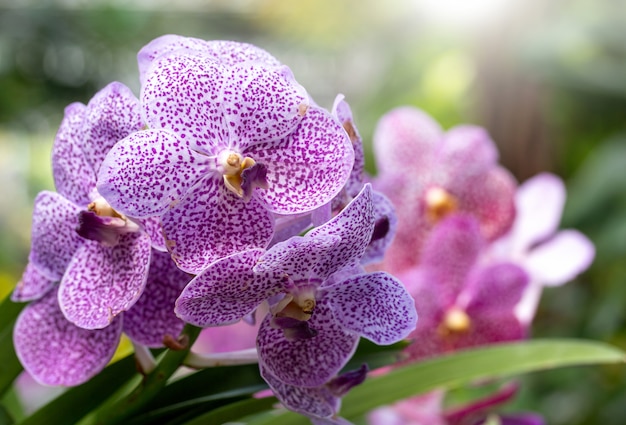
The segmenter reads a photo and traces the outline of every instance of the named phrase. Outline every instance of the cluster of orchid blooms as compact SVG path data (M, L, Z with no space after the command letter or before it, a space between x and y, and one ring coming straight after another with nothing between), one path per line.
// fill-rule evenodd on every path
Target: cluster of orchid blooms
M41 384L71 386L81 384L102 370L112 358L123 332L130 338L139 357L148 348L172 345L186 323L205 328L259 320L255 351L261 375L285 407L309 416L315 424L347 423L337 415L342 395L365 379L367 367L343 373L361 337L384 345L410 339L403 362L412 362L462 348L526 338L543 285L561 285L589 266L595 252L590 242L576 230L557 231L566 192L559 178L544 173L518 187L510 174L497 164L497 150L484 129L462 125L445 132L427 115L412 107L397 108L381 118L373 139L378 176L366 176L362 142L349 107L340 94L329 112L315 103L286 67L264 50L246 43L201 40L171 35L154 39L138 53L141 98L117 81L99 91L86 106L77 102L67 107L51 153L56 192L41 192L35 200L31 250L26 270L12 296L14 301L29 302L15 323L14 344L23 367ZM420 407L428 403L431 423L445 423L438 394L415 401L412 409L388 407L371 413L370 423L414 424Z

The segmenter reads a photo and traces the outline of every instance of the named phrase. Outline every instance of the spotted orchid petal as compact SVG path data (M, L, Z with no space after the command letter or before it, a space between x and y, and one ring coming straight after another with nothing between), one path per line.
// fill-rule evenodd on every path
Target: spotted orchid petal
M85 382L103 369L113 356L120 337L122 323L119 318L115 320L105 329L89 330L78 327L67 320L59 308L57 300L57 290L52 290L44 298L29 305L20 313L15 325L13 338L17 356L24 367L38 382L47 385L73 386Z
M426 168L434 159L435 146L440 140L443 134L442 130L438 123L428 115L417 108L405 106L393 110L384 115L378 122L373 138L373 146L379 173L413 173L413 170L421 170Z
M325 224L314 229L305 236L313 238L323 236L337 235L341 238L336 251L328 260L322 269L327 276L355 262L359 262L371 240L375 224L373 210L371 184L366 184L358 195L336 216Z
M151 217L140 220L146 233L150 236L152 244L152 248L158 251L163 252L167 251L166 245L160 218L158 217Z
M470 300L466 310L470 316L479 316L487 314L498 314L502 315L509 314L521 299L526 288L529 282L529 276L523 269L518 266L511 263L498 263L496 264L481 268L471 276L470 276L466 285L466 290Z
M352 112L349 105L345 100L343 95L339 94L335 100L331 112L341 124L349 137L354 151L354 164L349 178L346 184L345 189L348 195L353 197L358 194L364 183L364 177L365 157L363 147L362 139L355 124Z
M370 242L361 259L361 263L365 265L376 262L382 261L386 253L388 248L396 234L398 220L394 206L389 199L380 192L376 191L372 191L372 201L374 208L373 212L375 220L374 223L374 228Z
M444 134L439 148L437 154L437 162L446 167L446 178L451 184L455 184L457 180L461 180L472 175L480 175L486 172L495 165L498 159L498 152L496 147L486 130L478 126L464 125L460 125L449 130Z
M422 267L427 268L430 276L433 280L431 285L438 287L443 301L443 305L449 305L453 303L465 284L466 278L478 258L480 251L485 244L479 230L478 223L473 217L462 214L455 214L440 222L432 231L425 243L421 261ZM413 296L419 296L413 292Z
M123 327L124 331L133 341L149 347L163 347L164 336L169 335L175 338L180 334L184 326L184 322L177 317L174 312L175 301L191 278L178 268L167 253L152 251L146 286L142 295L130 309L124 313L124 322Z
M143 231L122 236L118 245L113 248L104 247L98 242L86 241L77 250L69 264L61 282L58 296L61 309L68 320L84 329L99 329L108 326L116 316L130 308L140 297L146 284L151 250L150 238Z
M98 191L109 203L115 209L127 215L138 218L161 215L182 199L187 190L207 172L209 160L204 156L190 150L187 144L174 134L161 130L148 130L135 133L122 140L113 147L105 158L98 176Z
M80 146L83 150L87 159L91 163L93 170L97 173L102 162L110 149L120 140L132 133L141 130L143 123L140 112L139 102L130 89L121 83L114 81L98 92L90 101L87 106L82 130L83 134L83 140Z
M283 291L285 283L281 273L267 273L257 274L253 273L253 268L263 253L262 249L252 249L223 258L213 263L191 281L184 290L176 302L176 314L187 323L202 327L224 325L237 322L252 312L265 300Z
M275 245L262 256L254 267L254 273L284 273L295 286L299 284L310 285L311 279L319 285L329 275L324 265L328 262L328 257L336 254L341 239L336 236L322 236L314 238L296 236Z
M30 261L29 261L20 281L19 281L11 295L11 300L15 302L24 302L38 299L45 295L54 285L56 281L49 278L44 274Z
M525 260L524 265L532 276L541 283L547 286L558 286L571 280L590 266L595 256L595 248L593 244L586 236L575 230L564 230L559 232L552 238L533 249Z
M173 258L181 269L189 273L198 274L210 264L219 259L234 253L254 248L265 248L272 238L273 222L271 215L255 198L245 204L224 186L221 180L210 174L189 190L185 198L161 218L167 246Z
M89 195L95 186L95 172L79 144L83 139L83 124L85 117L86 106L80 103L73 103L65 108L65 114L55 138L52 150L52 164L53 176L56 190L66 198L78 205L87 205L91 200Z
M541 173L529 179L520 185L515 195L515 204L517 211L516 219L512 229L514 246L512 249L517 253L522 253L526 251L533 245L543 241L552 235L557 231L565 203L566 191L563 181L558 177L549 173Z
M353 277L325 288L328 293L329 304L334 317L342 326L380 345L388 345L407 337L409 333L415 329L417 318L414 301L400 282L392 276L383 272L378 272Z
M78 214L81 209L58 193L44 191L38 194L35 201L33 216L30 261L38 270L50 280L59 281L63 275L74 253L84 241L74 230L78 224Z
M238 63L250 61L259 62L269 66L281 66L280 62L268 52L256 46L246 43L223 40L212 40L207 42L208 48L208 53L221 62L228 65L234 65Z
M486 173L468 176L458 183L455 195L458 196L462 209L478 218L483 236L491 241L506 233L511 227L515 218L514 194L516 189L516 184L512 174L502 167L494 167Z
M318 332L313 338L287 341L282 330L271 327L271 315L267 316L261 325L257 339L257 347L259 355L269 372L283 383L296 386L313 387L319 386L327 382L338 373L347 362L354 352L358 343L358 336L354 333L344 330L333 317L329 307L324 303L318 303L315 308L315 312L308 322L309 326Z
M293 214L310 211L332 200L344 186L353 166L354 154L349 138L339 123L327 112L317 106L310 106L296 130L281 140L254 144L245 149L244 153L258 162L264 163L267 167L268 190L257 190L257 194L273 212L280 214Z
M309 416L320 418L329 418L335 415L340 407L340 398L333 395L326 386L306 387L287 384L272 375L269 368L260 361L259 366L261 375L268 384L280 402L290 410Z

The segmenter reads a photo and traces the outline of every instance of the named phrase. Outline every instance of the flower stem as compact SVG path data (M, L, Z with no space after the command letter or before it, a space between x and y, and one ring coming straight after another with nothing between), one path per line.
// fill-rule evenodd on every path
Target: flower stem
M252 364L258 363L258 354L256 348L243 350L224 353L204 354L193 353L191 350L183 362L183 365L193 368L198 369L213 367Z
M135 358L140 369L144 375L150 374L157 366L156 361L149 349L145 346L136 342L131 340L134 350Z

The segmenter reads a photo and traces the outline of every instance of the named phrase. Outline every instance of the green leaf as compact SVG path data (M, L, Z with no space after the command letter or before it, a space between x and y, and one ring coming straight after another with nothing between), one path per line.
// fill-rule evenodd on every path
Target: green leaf
M450 389L482 379L506 377L523 373L566 366L626 362L626 354L613 346L598 342L578 340L558 340L539 340L497 345L462 351L434 359L400 367L383 376L368 378L365 383L354 388L344 399L340 415L349 419L359 418L375 407L389 404L414 395L423 394L436 389ZM308 418L289 412L274 417L270 420L261 419L250 422L250 425L270 424L275 425L286 425L309 424Z
M2 396L11 385L15 379L23 369L21 364L17 358L14 349L12 336L13 328L16 318L25 306L23 303L15 303L10 300L10 297L6 297L0 305L0 396Z
M210 411L187 422L183 425L222 425L228 422L235 421L241 418L258 413L264 412L272 408L277 402L276 398L272 397L257 399L247 399Z
M46 405L24 420L20 425L65 425L75 423L101 404L104 400L115 392L128 380L136 375L135 356L131 355L109 366L103 371L84 384L70 389Z
M0 305L0 332L7 328L12 328L15 321L17 317L21 311L26 305L25 303L16 303L10 300L10 296L7 296Z

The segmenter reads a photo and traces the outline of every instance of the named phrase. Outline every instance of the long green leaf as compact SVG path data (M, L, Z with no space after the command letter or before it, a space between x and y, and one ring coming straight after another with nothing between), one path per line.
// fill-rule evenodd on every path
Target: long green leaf
M2 396L11 385L15 379L23 369L21 364L16 356L14 349L12 337L12 329L10 327L0 330L0 396Z
M426 393L435 389L451 389L480 379L506 377L523 373L566 366L626 362L626 354L614 347L600 342L576 340L537 340L510 344L502 344L489 347L469 350L398 368L383 376L368 378L364 384L356 387L344 398L341 416L351 419L359 418L373 408L391 403L415 395ZM269 420L261 418L257 421L251 421L250 425L270 424L275 425L304 425L310 423L305 417L288 412L274 417Z
M222 425L253 414L264 412L272 408L277 402L276 398L272 397L256 399L253 398L230 404L206 413L191 420L185 423L185 425Z
M10 300L10 296L7 296L0 305L0 330L10 327L12 327L17 317L21 311L26 305L25 303L16 303Z

